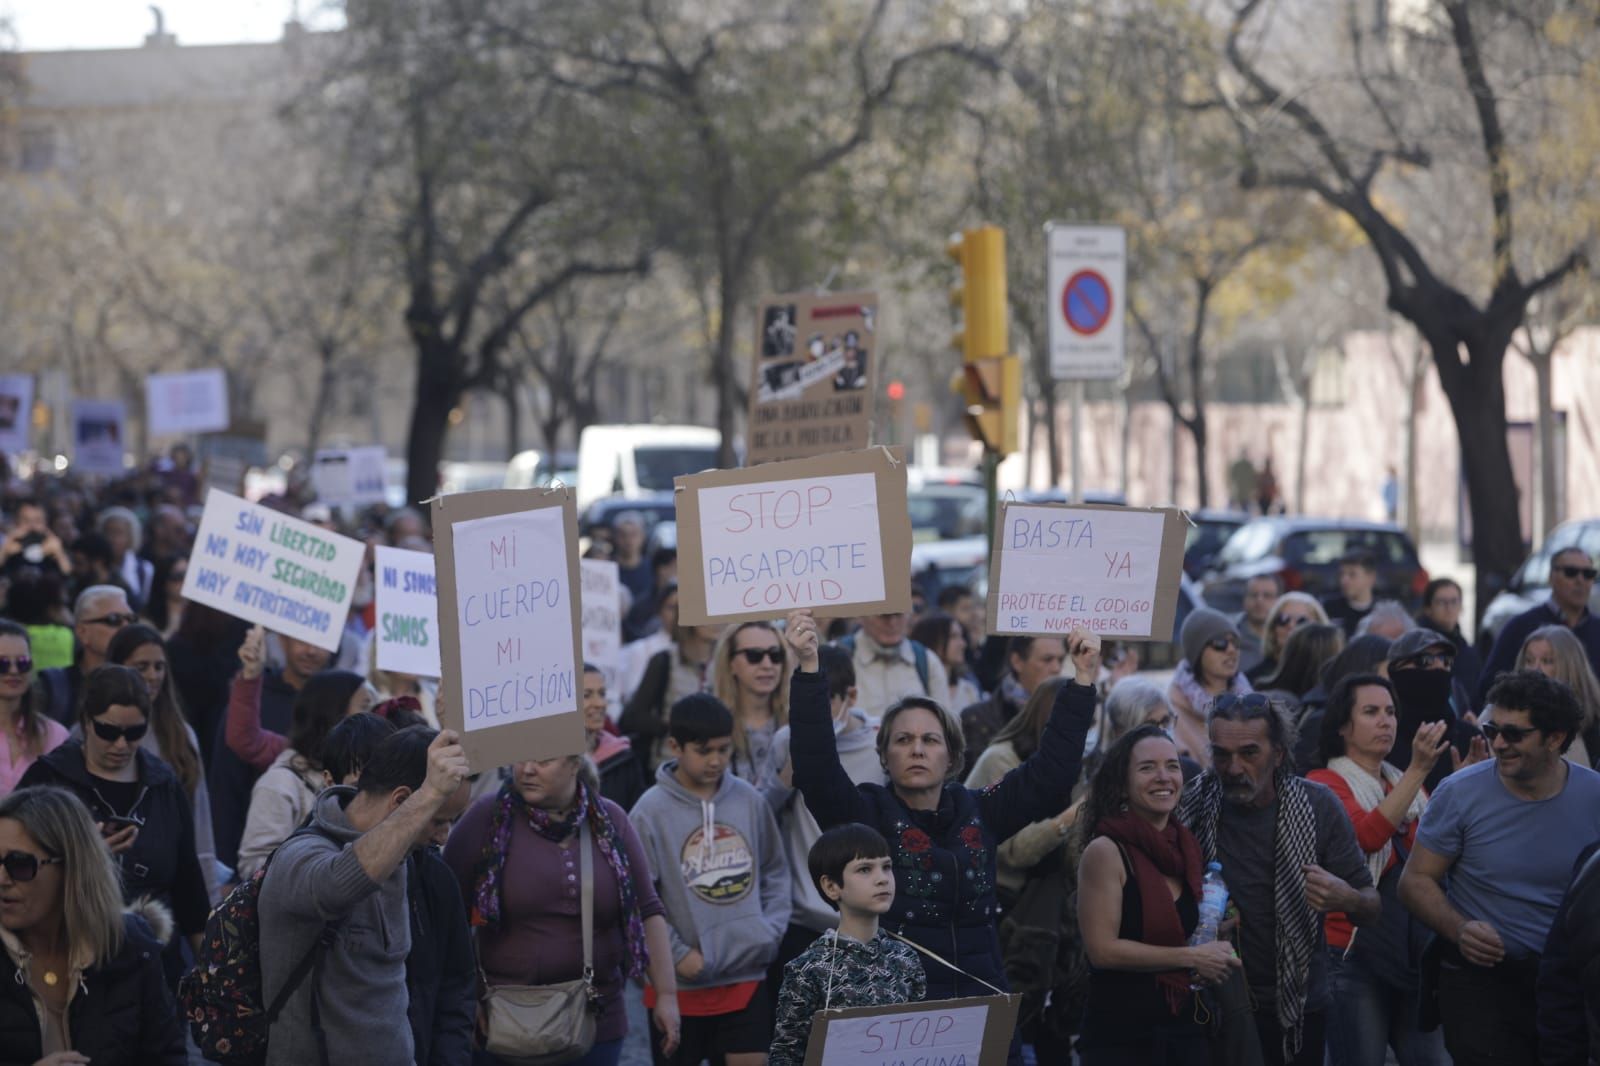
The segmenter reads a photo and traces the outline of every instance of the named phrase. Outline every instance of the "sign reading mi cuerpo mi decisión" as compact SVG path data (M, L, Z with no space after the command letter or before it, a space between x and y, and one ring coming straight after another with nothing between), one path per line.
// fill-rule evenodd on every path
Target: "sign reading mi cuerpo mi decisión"
M336 534L213 488L208 494L182 594L187 598L279 633L333 651L338 650L365 550L362 542Z

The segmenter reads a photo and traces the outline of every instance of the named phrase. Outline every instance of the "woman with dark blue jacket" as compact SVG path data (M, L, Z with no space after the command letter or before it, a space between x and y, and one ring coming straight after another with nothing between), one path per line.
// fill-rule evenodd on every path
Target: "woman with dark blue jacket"
M879 830L891 844L897 895L882 925L964 970L970 978L922 955L930 1000L988 995L1007 987L997 931L996 848L1031 823L1058 816L1070 805L1095 704L1100 642L1093 634L1076 630L1068 642L1077 682L1063 685L1036 754L988 789L967 789L954 780L962 766L962 731L950 714L935 701L909 697L888 708L879 727L878 750L891 784L854 784L841 766L835 746L826 677L820 672L817 625L807 610L791 613L785 635L799 663L791 682L790 725L794 782L822 829L857 821Z

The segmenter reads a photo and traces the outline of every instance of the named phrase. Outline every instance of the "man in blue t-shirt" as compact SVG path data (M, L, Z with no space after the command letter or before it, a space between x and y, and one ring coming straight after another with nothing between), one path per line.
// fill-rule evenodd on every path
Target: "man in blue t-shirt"
M1439 1003L1447 1047L1456 1065L1539 1062L1535 995L1539 958L1579 852L1600 837L1600 774L1562 758L1580 728L1581 714L1575 696L1565 685L1528 670L1503 676L1490 691L1483 731L1490 741L1494 761L1473 766L1445 779L1429 803L1398 890L1403 903L1446 942L1438 979Z

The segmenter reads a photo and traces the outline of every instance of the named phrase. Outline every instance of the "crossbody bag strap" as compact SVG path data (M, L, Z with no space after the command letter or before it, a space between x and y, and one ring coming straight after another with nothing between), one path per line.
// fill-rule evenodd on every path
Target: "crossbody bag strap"
M582 818L577 826L577 845L580 851L581 909L581 919L584 959L584 980L592 989L594 976L593 957L593 906L594 884L593 859Z

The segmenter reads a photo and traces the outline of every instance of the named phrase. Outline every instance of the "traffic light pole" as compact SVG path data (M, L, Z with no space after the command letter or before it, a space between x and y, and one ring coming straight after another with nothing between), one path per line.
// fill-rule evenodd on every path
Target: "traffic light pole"
M997 526L997 474L1000 458L993 450L985 449L983 453L982 466L983 481L986 500L986 511L985 534L987 542L987 558L992 560Z

